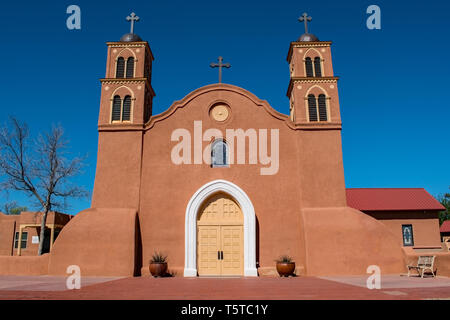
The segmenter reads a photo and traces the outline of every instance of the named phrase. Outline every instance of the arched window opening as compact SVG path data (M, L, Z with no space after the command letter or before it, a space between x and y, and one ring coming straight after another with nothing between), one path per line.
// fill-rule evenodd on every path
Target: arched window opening
M314 64L315 74L316 77L322 77L321 63L321 59L320 57L316 57L314 60Z
M318 98L319 112L319 117L320 121L327 121L328 119L327 114L326 97L324 94L320 94Z
M314 95L310 94L309 96L308 94L308 103L309 117L309 121L312 122L318 121L317 112L317 108L316 99Z
M122 121L130 121L131 109L131 98L128 94L127 96L125 96L123 104Z
M120 96L116 95L113 99L112 116L111 120L114 121L120 121L121 119L121 100Z
M124 76L125 65L125 61L123 57L119 57L117 60L116 71L116 78L123 78Z
M129 57L127 60L126 77L127 78L133 78L134 76L134 59L133 57Z
M221 139L217 139L219 140L215 140L212 144L211 151L211 167L227 167L228 165L228 147L226 143L226 142Z
M305 63L306 73L307 77L314 77L313 66L312 61L310 57L308 57L305 59Z

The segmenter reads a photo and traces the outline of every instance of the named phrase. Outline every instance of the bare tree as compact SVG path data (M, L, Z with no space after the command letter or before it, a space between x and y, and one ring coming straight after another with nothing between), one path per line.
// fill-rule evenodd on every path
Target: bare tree
M4 176L4 180L0 182L0 191L18 191L25 192L30 198L34 198L37 207L43 212L40 231L38 255L41 255L43 249L45 229L48 212L58 209L66 209L68 198L83 198L88 196L88 191L71 183L70 179L79 174L83 165L83 158L77 157L70 160L66 158L67 141L63 140L63 130L61 126L54 126L51 131L40 135L35 139L30 139L28 126L11 117L9 126L4 126L0 131L0 176Z

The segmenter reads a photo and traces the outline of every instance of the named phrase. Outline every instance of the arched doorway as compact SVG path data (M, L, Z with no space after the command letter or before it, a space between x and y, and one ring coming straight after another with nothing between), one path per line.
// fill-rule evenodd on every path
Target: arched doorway
M229 195L220 192L209 197L202 205L197 217L197 270L199 276L211 275L218 276L238 276L243 275L243 261L244 257L243 252L243 215L240 207Z
M254 208L249 198L243 190L236 185L226 180L215 180L204 185L193 195L188 204L186 210L185 233L185 262L184 277L195 277L198 275L197 256L197 233L198 231L197 222L199 215L208 203L209 200L213 200L215 196L225 195L227 199L234 202L240 210L243 221L242 227L243 239L243 274L245 276L257 276L256 261L256 222ZM214 257L218 257L217 252Z

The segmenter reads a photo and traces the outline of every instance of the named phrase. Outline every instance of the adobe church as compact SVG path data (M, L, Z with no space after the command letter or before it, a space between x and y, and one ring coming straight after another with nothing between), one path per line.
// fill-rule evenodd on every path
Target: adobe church
M161 114L152 114L152 103L155 93L152 87L152 68L154 58L148 42L143 40L132 31L118 41L107 43L106 77L101 80L101 97L98 125L98 158L91 208L77 214L64 228L46 258L49 274L65 274L68 265L80 265L82 275L148 275L149 261L154 251L168 255L168 268L178 276L254 276L276 275L274 259L287 254L296 262L297 275L338 275L365 274L370 265L378 265L383 273L400 273L405 271L405 246L435 248L440 246L438 212L443 207L423 189L345 189L341 134L342 125L338 92L338 79L333 72L331 41L322 41L308 32L290 44L287 57L291 78L286 80L290 109L289 116L278 112L266 102L245 89L221 82L199 88L173 104ZM219 58L218 70L228 66ZM130 18L132 23L138 18L133 14Z

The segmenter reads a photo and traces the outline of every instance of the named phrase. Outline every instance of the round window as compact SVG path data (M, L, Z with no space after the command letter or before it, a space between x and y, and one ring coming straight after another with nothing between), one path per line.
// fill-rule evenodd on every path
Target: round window
M217 121L222 122L228 119L230 113L229 108L227 105L223 104L217 104L211 108L210 114L213 119Z

